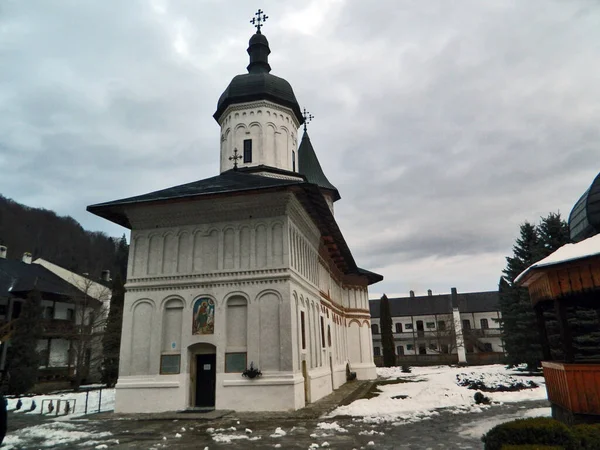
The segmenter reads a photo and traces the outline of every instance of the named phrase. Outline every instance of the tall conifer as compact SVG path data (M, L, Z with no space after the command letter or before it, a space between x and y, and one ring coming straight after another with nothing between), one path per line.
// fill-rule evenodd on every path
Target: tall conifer
M380 300L380 321L382 345L384 367L392 367L396 365L396 356L392 325L392 319L389 301L385 293Z
M109 313L103 341L102 382L111 387L116 384L118 377L120 347L121 339L124 298L125 291L123 280L120 274L117 274L113 282L113 287Z
M20 315L16 322L15 329L11 337L7 361L9 361L8 374L9 372L8 387L8 393L15 395L21 395L26 393L36 384L40 363L40 359L37 350L37 342L41 335L41 326L40 322L41 318L42 300L40 292L34 288L29 294L22 307Z

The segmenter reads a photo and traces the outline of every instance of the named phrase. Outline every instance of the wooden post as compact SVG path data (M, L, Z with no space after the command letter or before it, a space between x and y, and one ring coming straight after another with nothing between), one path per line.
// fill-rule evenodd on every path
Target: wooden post
M557 298L554 302L558 323L559 325L561 338L565 361L567 363L574 363L574 353L573 349L571 331L568 323L567 316L566 307L565 302Z
M540 336L540 340L542 347L543 358L548 361L552 359L550 348L548 340L544 317L543 304L542 302L538 302L535 306L534 309L537 321L537 325Z

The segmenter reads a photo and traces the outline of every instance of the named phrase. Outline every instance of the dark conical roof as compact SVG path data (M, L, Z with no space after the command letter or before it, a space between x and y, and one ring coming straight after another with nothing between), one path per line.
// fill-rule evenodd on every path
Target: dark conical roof
M337 188L331 184L325 175L322 169L310 140L308 134L305 130L301 142L298 152L298 162L299 168L298 172L306 177L307 181L317 185L321 188L327 190L332 191L333 195L333 201L337 201L341 198Z
M571 212L568 221L571 241L578 242L600 233L600 174L598 174L588 189L580 198L576 203Z
M301 125L305 121L291 86L285 79L270 74L271 67L268 62L268 57L270 50L267 38L262 33L258 32L251 37L247 51L250 56L250 62L247 68L249 73L235 76L218 100L217 109L213 116L217 122L229 105L260 100L268 100L291 109Z

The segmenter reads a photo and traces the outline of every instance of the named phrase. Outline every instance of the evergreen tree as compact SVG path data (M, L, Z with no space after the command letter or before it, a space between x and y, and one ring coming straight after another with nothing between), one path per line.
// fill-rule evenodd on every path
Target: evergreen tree
M499 293L499 302L502 315L501 324L503 338L507 354L507 362L511 365L526 363L530 370L534 370L539 366L542 354L540 340L535 315L531 305L527 289L517 287L514 283L515 278L528 267L539 259L539 243L537 230L531 223L525 222L520 227L520 235L513 247L513 256L506 258L507 265L503 272L505 276L500 280Z
M539 245L538 256L541 259L549 255L564 245L570 242L569 228L567 222L561 218L560 213L549 213L547 217L541 219L541 221L537 228Z
M14 331L11 338L8 353L9 368L8 391L10 394L21 395L26 393L36 384L40 359L37 350L37 342L41 335L41 330L40 319L41 321L42 300L40 292L34 288L29 294L22 307L20 315L16 322Z
M118 377L120 347L121 339L124 298L125 291L123 280L120 274L117 274L113 282L112 295L110 303L110 308L107 323L103 339L102 382L111 387L116 384Z
M383 357L383 363L385 367L392 367L396 365L396 356L392 325L392 319L389 301L385 293L380 300L380 321Z

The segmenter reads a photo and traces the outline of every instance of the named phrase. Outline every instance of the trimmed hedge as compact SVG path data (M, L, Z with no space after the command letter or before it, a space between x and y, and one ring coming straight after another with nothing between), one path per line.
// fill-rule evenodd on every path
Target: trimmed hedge
M550 446L534 444L528 444L526 445L506 445L502 447L502 450L564 450L564 447L554 446Z
M581 450L596 449L600 449L600 424L583 424L581 425L577 425L572 428L572 431L576 440L578 446L576 448Z
M564 424L551 418L541 417L521 419L501 424L493 428L481 438L485 445L485 450L502 450L503 446L510 445L520 445L533 444L562 447L566 450L577 450L577 440L569 428Z

